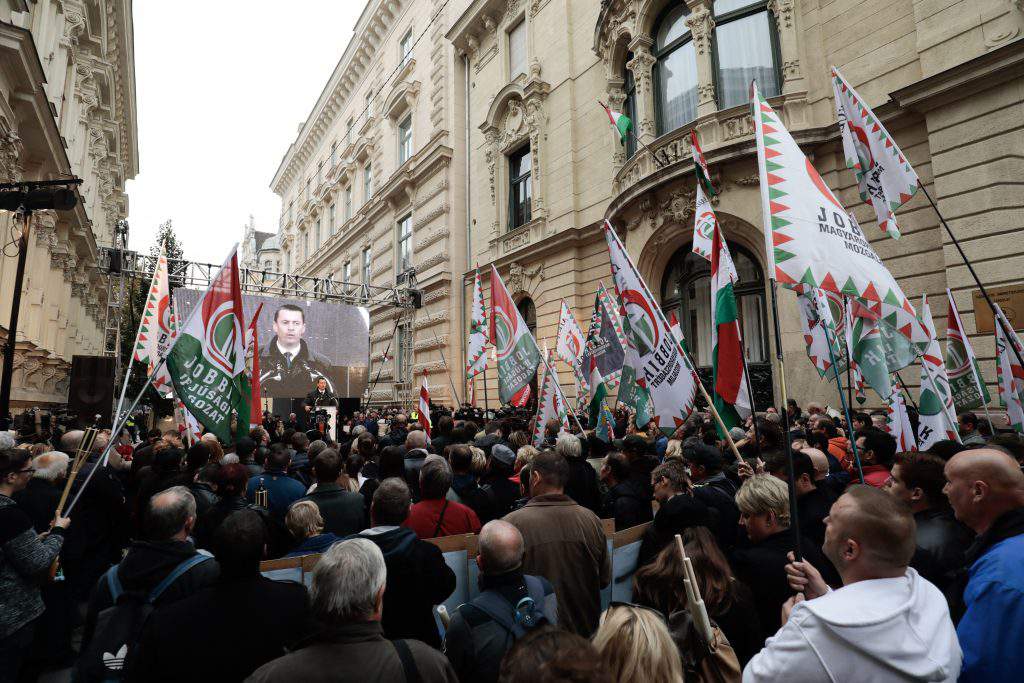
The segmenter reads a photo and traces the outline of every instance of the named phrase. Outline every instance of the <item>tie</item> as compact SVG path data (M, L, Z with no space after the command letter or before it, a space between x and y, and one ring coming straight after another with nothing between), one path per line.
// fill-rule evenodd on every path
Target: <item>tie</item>
M293 358L293 354L287 351L284 355L286 360L287 366L290 369L292 362Z

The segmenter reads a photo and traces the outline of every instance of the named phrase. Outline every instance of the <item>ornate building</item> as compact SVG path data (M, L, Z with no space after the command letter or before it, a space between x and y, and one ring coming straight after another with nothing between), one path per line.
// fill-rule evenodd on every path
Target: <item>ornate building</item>
M280 272L281 268L280 246L278 240L278 236L274 233L259 231L255 229L254 217L250 215L239 250L239 268Z
M137 175L138 163L132 12L129 0L0 0L0 113L0 182L80 177L79 204L70 212L39 211L33 214L15 349L12 409L67 402L68 377L72 356L103 354L108 284L97 268L98 245L113 245L115 223L127 215L125 181ZM13 246L7 246L0 261L0 338L6 341L17 259ZM0 233L10 236L13 226L11 213L0 212Z
M462 297L453 294L453 271L465 269L465 222L461 165L453 160L453 120L456 116L451 83L453 49L443 36L450 11L446 0L370 0L359 18L353 36L319 98L281 162L270 187L283 199L279 235L282 271L295 274L328 277L353 287L414 282L423 290L423 308L411 312L384 306L370 310L370 378L379 378L370 397L375 402L408 401L423 372L427 372L434 396L443 403L453 401L451 385L462 377ZM447 378L446 364L451 367L452 384Z
M665 311L676 310L701 374L710 374L709 267L691 252L695 184L688 137L697 130L718 194L713 201L741 275L737 291L745 343L759 407L779 400L779 382L767 289L755 143L746 92L753 78L845 206L854 212L876 250L913 300L927 292L940 336L944 336L944 288L951 287L990 384L995 380L992 334L976 334L972 280L921 192L897 214L903 237L897 242L877 231L873 209L860 201L852 172L843 163L828 68L835 64L883 119L977 266L988 287L1022 282L1024 247L1006 236L1024 224L1015 183L1024 168L1024 40L1021 2L1004 0L944 3L841 0L825 5L784 0L608 0L588 2L537 0L473 0L446 32L457 51L453 82L467 84L458 105L468 111L465 135L459 135L454 154L466 157L470 232L463 288L472 284L470 264L495 262L538 339L554 345L561 298L585 325L599 281L611 284L607 254L600 228L604 218L612 222ZM778 301L789 396L835 402L835 392L808 369L794 296L783 290ZM635 122L636 138L620 147L597 100L625 113ZM487 373L493 396L497 374Z

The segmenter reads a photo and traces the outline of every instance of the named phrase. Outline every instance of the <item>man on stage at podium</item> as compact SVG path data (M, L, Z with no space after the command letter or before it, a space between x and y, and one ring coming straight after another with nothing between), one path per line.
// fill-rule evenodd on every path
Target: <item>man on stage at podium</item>
M316 387L304 398L305 409L308 414L307 421L308 429L318 429L316 417L316 411L328 409L329 419L326 427L331 433L332 440L336 438L337 416L338 401L328 386L327 380L323 377L319 377L316 382Z

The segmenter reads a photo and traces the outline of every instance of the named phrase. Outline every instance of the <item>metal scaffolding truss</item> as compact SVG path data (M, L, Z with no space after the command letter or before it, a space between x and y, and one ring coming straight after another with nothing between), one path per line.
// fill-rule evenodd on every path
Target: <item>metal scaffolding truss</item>
M416 309L420 294L413 281L402 286L384 287L360 283L347 283L330 278L295 275L264 270L241 268L240 273L242 293L331 301L366 307L370 309L386 306L408 309ZM222 265L174 259L168 259L169 278L172 286L207 289ZM151 278L156 265L156 257L131 251L121 251L121 278ZM110 272L111 257L114 249L101 246L99 269L104 272ZM111 274L112 280L119 276Z

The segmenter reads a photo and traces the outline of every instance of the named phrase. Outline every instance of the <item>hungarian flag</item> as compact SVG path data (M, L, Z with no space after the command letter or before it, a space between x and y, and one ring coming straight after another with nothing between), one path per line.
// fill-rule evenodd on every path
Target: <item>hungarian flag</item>
M470 380L486 370L487 364L486 346L488 341L488 319L479 270L477 269L474 277L472 309L467 350L467 356L466 377Z
M692 157L694 161L696 177L697 177L698 193L701 193L701 187L708 196L715 196L716 193L711 183L707 163L698 142L695 130L691 130L690 135Z
M499 399L501 403L513 403L513 398L519 395L520 405L526 405L529 397L529 384L536 374L541 358L536 341L527 327L493 263L491 269L491 303L490 342L496 348L499 382ZM526 390L525 398L521 393Z
M529 402L532 392L532 387L528 384L513 395L509 402L512 406L520 408L525 407Z
M676 314L675 310L671 311L669 326L672 334L679 344L681 349L685 352L686 351L685 338L679 321Z
M602 107L607 115L615 135L621 145L626 145L627 137L633 126L631 119L620 112L613 111L603 103L600 103Z
M161 246L133 348L133 361L147 364L147 375L152 375L152 387L165 398L173 395L173 388L167 366L162 366L153 376L153 371L160 358L166 356L170 349L176 332L176 322L170 297L169 285L168 262L163 246Z
M995 332L997 359L997 382L1000 404L1006 408L1008 422L1017 433L1024 433L1024 368L1019 363L1010 345L1012 344L1024 355L1024 350L1019 339L1006 319L999 306L995 304ZM1009 333L1004 332L1004 327Z
M855 173L861 199L871 204L875 212L880 230L896 239L901 236L893 213L911 199L919 187L919 179L906 157L871 110L835 67L831 68L837 114L846 164Z
M980 367L968 337L964 332L960 316L951 292L947 289L948 306L946 354L945 358L955 409L957 413L977 408L988 404L991 400L986 384L982 381Z
M921 368L919 400L918 404L919 414L918 437L920 448L925 451L940 440L960 441L949 382L942 357L940 344L935 337L934 324L926 293L922 298L920 312L921 320L933 338L920 358Z
M887 403L886 408L887 413L886 420L886 428L889 434L896 440L897 452L917 451L918 447L910 421L903 395L900 391L894 390Z
M596 358L591 357L590 362L589 377L589 381L591 389L589 407L589 420L591 425L597 426L600 417L601 409L608 394L607 388L599 370Z
M713 397L716 407L726 427L738 426L751 412L751 403L745 380L745 370L737 307L733 286L738 279L728 248L722 237L720 228L716 225L713 234L711 286L712 345Z
M430 399L427 372L424 370L421 382L417 410L418 414L417 418L427 435L431 435L432 422L430 416Z
M705 194L701 182L696 185L696 202L694 214L694 226L692 251L710 262L712 258L712 240L714 231L718 223L716 216L708 198Z
M263 305L261 301L249 323L246 340L246 367L251 389L250 428L260 426L262 422L262 411L259 357L260 359L257 324Z
M180 330L168 357L167 364L176 394L195 419L224 442L232 441L231 426L232 412L237 413L237 430L240 436L248 431L251 395L245 364L245 327L241 296L236 244L204 296Z
M860 299L870 303L885 303L913 317L916 313L899 285L864 236L785 128L777 115L753 84L752 89L753 120L755 124L766 248L774 276L781 285L798 290L808 287L818 287L827 291Z
M625 358L621 393L637 413L637 425L642 428L646 425L648 414L663 433L672 434L692 412L696 393L696 374L671 331L668 323L659 306L631 260L610 223L606 220L603 227L609 250L612 274L623 314L622 318L629 345Z
M532 441L534 447L539 448L543 445L544 435L544 428L549 420L557 419L561 422L563 431L568 429L567 410L562 398L555 369L551 361L551 356L545 351L548 361L545 367L540 385L535 423Z

